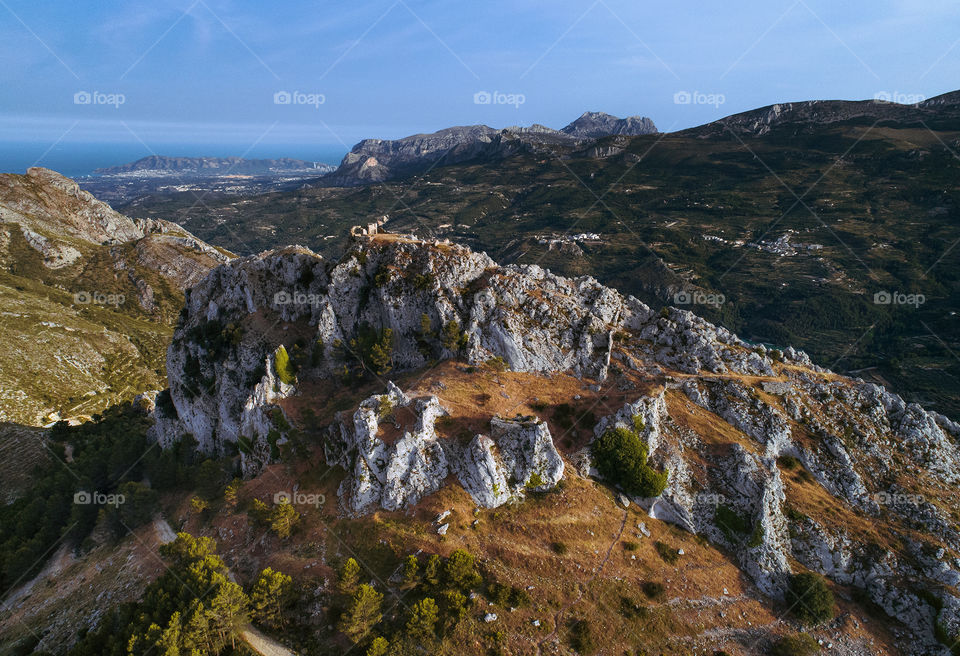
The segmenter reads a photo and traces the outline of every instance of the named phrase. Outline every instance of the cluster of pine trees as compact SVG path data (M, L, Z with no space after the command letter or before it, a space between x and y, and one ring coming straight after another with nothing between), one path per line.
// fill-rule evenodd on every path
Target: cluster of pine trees
M248 653L239 637L251 621L270 629L281 630L288 624L290 609L295 597L291 577L267 567L248 591L230 579L224 561L215 554L215 541L181 532L175 541L161 547L161 554L169 566L164 574L147 586L140 602L122 605L104 618L96 630L83 635L70 652L70 656L192 656L225 656Z
M392 594L388 607L384 608L384 595L371 585L361 582L362 574L360 565L352 557L346 561L339 572L338 588L341 613L336 627L365 656L404 656L411 654L435 653L443 640L452 633L468 613L478 590L483 588L484 578L480 573L474 556L459 548L446 558L433 554L424 563L415 555L408 556L400 567L401 585ZM488 595L496 603L522 605L528 601L524 591L493 582L485 588Z

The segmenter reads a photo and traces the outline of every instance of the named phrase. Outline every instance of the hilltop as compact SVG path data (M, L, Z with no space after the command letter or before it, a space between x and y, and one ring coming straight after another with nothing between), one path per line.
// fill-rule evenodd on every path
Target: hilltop
M522 582L534 569L495 547L506 528L488 513L508 503L518 521L533 511L545 523L549 507L590 508L612 537L604 564L619 541L639 542L637 572L632 559L601 574L607 585L641 585L651 557L673 563L689 551L717 566L716 581L731 581L708 606L721 608L738 569L749 582L738 595L781 603L797 572L823 574L851 614L824 629L826 638L851 653L880 652L890 637L882 627L855 621L863 609L877 609L894 619L900 653L920 653L959 631L960 535L955 514L960 425L875 385L814 366L803 352L753 346L683 309L657 311L588 277L564 279L534 265L498 265L486 255L455 244L381 234L362 238L339 262L329 262L299 246L234 260L193 288L168 353L169 398L157 403L153 436L170 449L188 432L206 455L234 457L262 492L291 484L301 493L329 493L323 517L368 517L400 554L410 550L409 535L422 535L424 518L448 504L458 515L440 514L431 531L479 549L486 566ZM619 492L620 508L596 497L596 442L613 428L636 432L649 454L649 470L667 477L653 495ZM723 619L703 646L736 652L781 633L779 622L753 615L754 629ZM669 587L681 609L707 590L684 576ZM557 529L543 526L516 544L541 556ZM538 631L510 623L509 643L518 647ZM577 597L587 606L603 603L590 578ZM559 513L567 531L583 532L585 519ZM322 460L325 483L298 485ZM544 569L535 567L540 585L560 585ZM645 644L682 644L676 633ZM611 646L628 636L601 632ZM465 519L473 507L475 538ZM549 603L534 591L535 608ZM697 623L716 613L696 611Z
M446 166L466 162L491 162L521 153L548 153L555 149L583 145L602 137L613 135L640 135L656 133L656 128L650 118L635 116L622 119L600 112L586 112L576 120L559 130L536 124L529 127L512 126L500 130L481 125L451 127L428 134L418 134L395 140L366 139L356 144L344 158L338 169L318 183L328 186L368 184L406 177L429 170L436 166Z

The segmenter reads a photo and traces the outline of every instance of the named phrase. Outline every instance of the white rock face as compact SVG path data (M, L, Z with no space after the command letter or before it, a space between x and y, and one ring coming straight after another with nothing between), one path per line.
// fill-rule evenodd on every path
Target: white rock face
M641 435L647 444L653 465L671 470L666 490L655 500L634 499L654 518L670 522L732 548L742 568L766 595L782 599L791 571L791 558L839 583L864 589L873 601L909 628L918 653L937 653L936 622L958 628L958 603L948 590L960 582L960 560L949 558L944 547L934 555L920 542L907 558L860 543L816 517L787 519L785 489L777 458L790 455L826 491L855 513L879 518L892 516L957 552L960 543L960 532L944 511L930 500L895 485L880 484L897 467L907 466L912 476L940 488L956 481L958 461L952 421L904 401L879 387L851 381L828 382L797 371L784 380L763 382L763 391L782 399L784 411L764 399L752 388L735 381L712 379L686 379L674 384L694 405L711 412L741 433L752 450L734 442L725 457L710 449L701 437L672 424L664 391L628 404L612 415L601 418L593 432L598 436L615 425L634 429L634 417L643 417ZM903 584L903 580L922 581L944 604L940 614ZM743 520L747 532L723 531L719 519L720 505ZM818 439L797 441L791 420ZM708 468L694 484L692 472L706 460Z
M387 394L374 396L363 401L351 417L343 417L331 427L325 446L328 462L343 465L351 474L342 483L339 491L342 507L351 515L361 515L377 509L398 510L412 506L444 485L449 474L454 473L479 506L492 508L522 497L527 490L548 490L562 478L564 466L545 423L535 419L521 420L491 419L492 437L477 434L464 448L439 437L435 431L436 420L446 413L435 396L411 400L390 382ZM385 416L381 416L381 408L410 408L416 417L416 424L391 446L377 436ZM442 513L438 522L446 518Z

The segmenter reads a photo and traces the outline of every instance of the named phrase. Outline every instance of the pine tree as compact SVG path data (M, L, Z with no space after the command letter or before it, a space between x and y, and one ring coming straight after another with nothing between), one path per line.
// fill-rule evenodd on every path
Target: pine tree
M431 586L435 586L439 584L439 580L441 564L441 559L439 555L434 554L430 556L427 562L424 575L424 581Z
M372 345L370 349L369 359L374 371L378 375L382 375L390 371L392 367L392 338L393 332L391 328L387 328L382 331L381 336Z
M366 653L366 656L386 656L389 649L389 643L384 637L377 637L372 642Z
M475 557L464 549L456 549L449 557L444 566L444 580L451 587L462 590L469 590L480 583L481 578L476 568Z
M171 616L166 628L163 631L155 644L158 649L159 656L180 656L181 633L180 612L174 612Z
M294 384L296 381L296 376L295 369L291 361L288 353L282 344L277 349L275 353L274 363L277 375L280 381L286 384Z
M411 614L406 625L406 637L417 643L432 643L436 638L436 626L439 619L439 611L434 599L427 597L415 604L411 610Z
M217 593L210 602L210 606L207 612L211 632L215 634L220 644L224 646L229 639L232 647L235 647L237 637L249 620L248 610L249 600L239 585L224 579L220 584Z
M285 625L284 609L289 601L292 593L292 577L269 568L265 568L252 588L250 596L251 615L254 620L271 628L280 629Z
M342 567L339 573L339 586L341 593L348 595L353 594L356 590L359 581L360 571L360 567L357 561L349 557Z
M227 486L224 491L224 500L227 506L231 508L236 507L238 500L238 492L242 485L242 481L239 479L235 479Z
M200 602L195 602L191 605L190 614L183 631L183 644L186 649L204 654L217 653L220 649L214 645L208 619L204 605Z
M293 527L299 519L299 515L288 499L282 499L279 503L275 505L270 514L269 520L271 529L282 539L289 537Z
M404 583L410 585L416 583L419 572L419 559L414 555L409 555L405 560L402 572L402 579Z
M468 340L466 333L461 331L459 323L454 320L450 320L444 325L441 336L441 342L444 348L454 352L458 352L464 349Z
M382 619L381 608L383 596L367 584L361 584L352 598L349 608L342 616L338 627L341 632L345 634L355 643L363 639L376 624Z
M442 593L441 599L443 607L446 625L451 627L456 625L466 616L467 610L467 597L457 590L447 590Z

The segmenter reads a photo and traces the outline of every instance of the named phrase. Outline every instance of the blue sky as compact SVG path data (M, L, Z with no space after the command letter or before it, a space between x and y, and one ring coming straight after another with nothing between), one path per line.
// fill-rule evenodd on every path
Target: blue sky
M908 101L960 88L960 9L948 0L808 0L643 2L615 0L566 1L490 0L485 2L390 0L371 2L274 2L214 0L100 0L94 3L24 0L0 0L0 141L41 152L56 143L56 152L75 144L112 144L164 153L187 144L219 145L220 154L341 152L363 137L393 138L459 124L485 123L497 127L538 122L558 129L586 110L650 116L661 130L679 129L775 102L821 98L863 99L882 92ZM274 95L281 92L301 92L287 104L275 104ZM500 93L487 104L474 102L477 92Z

